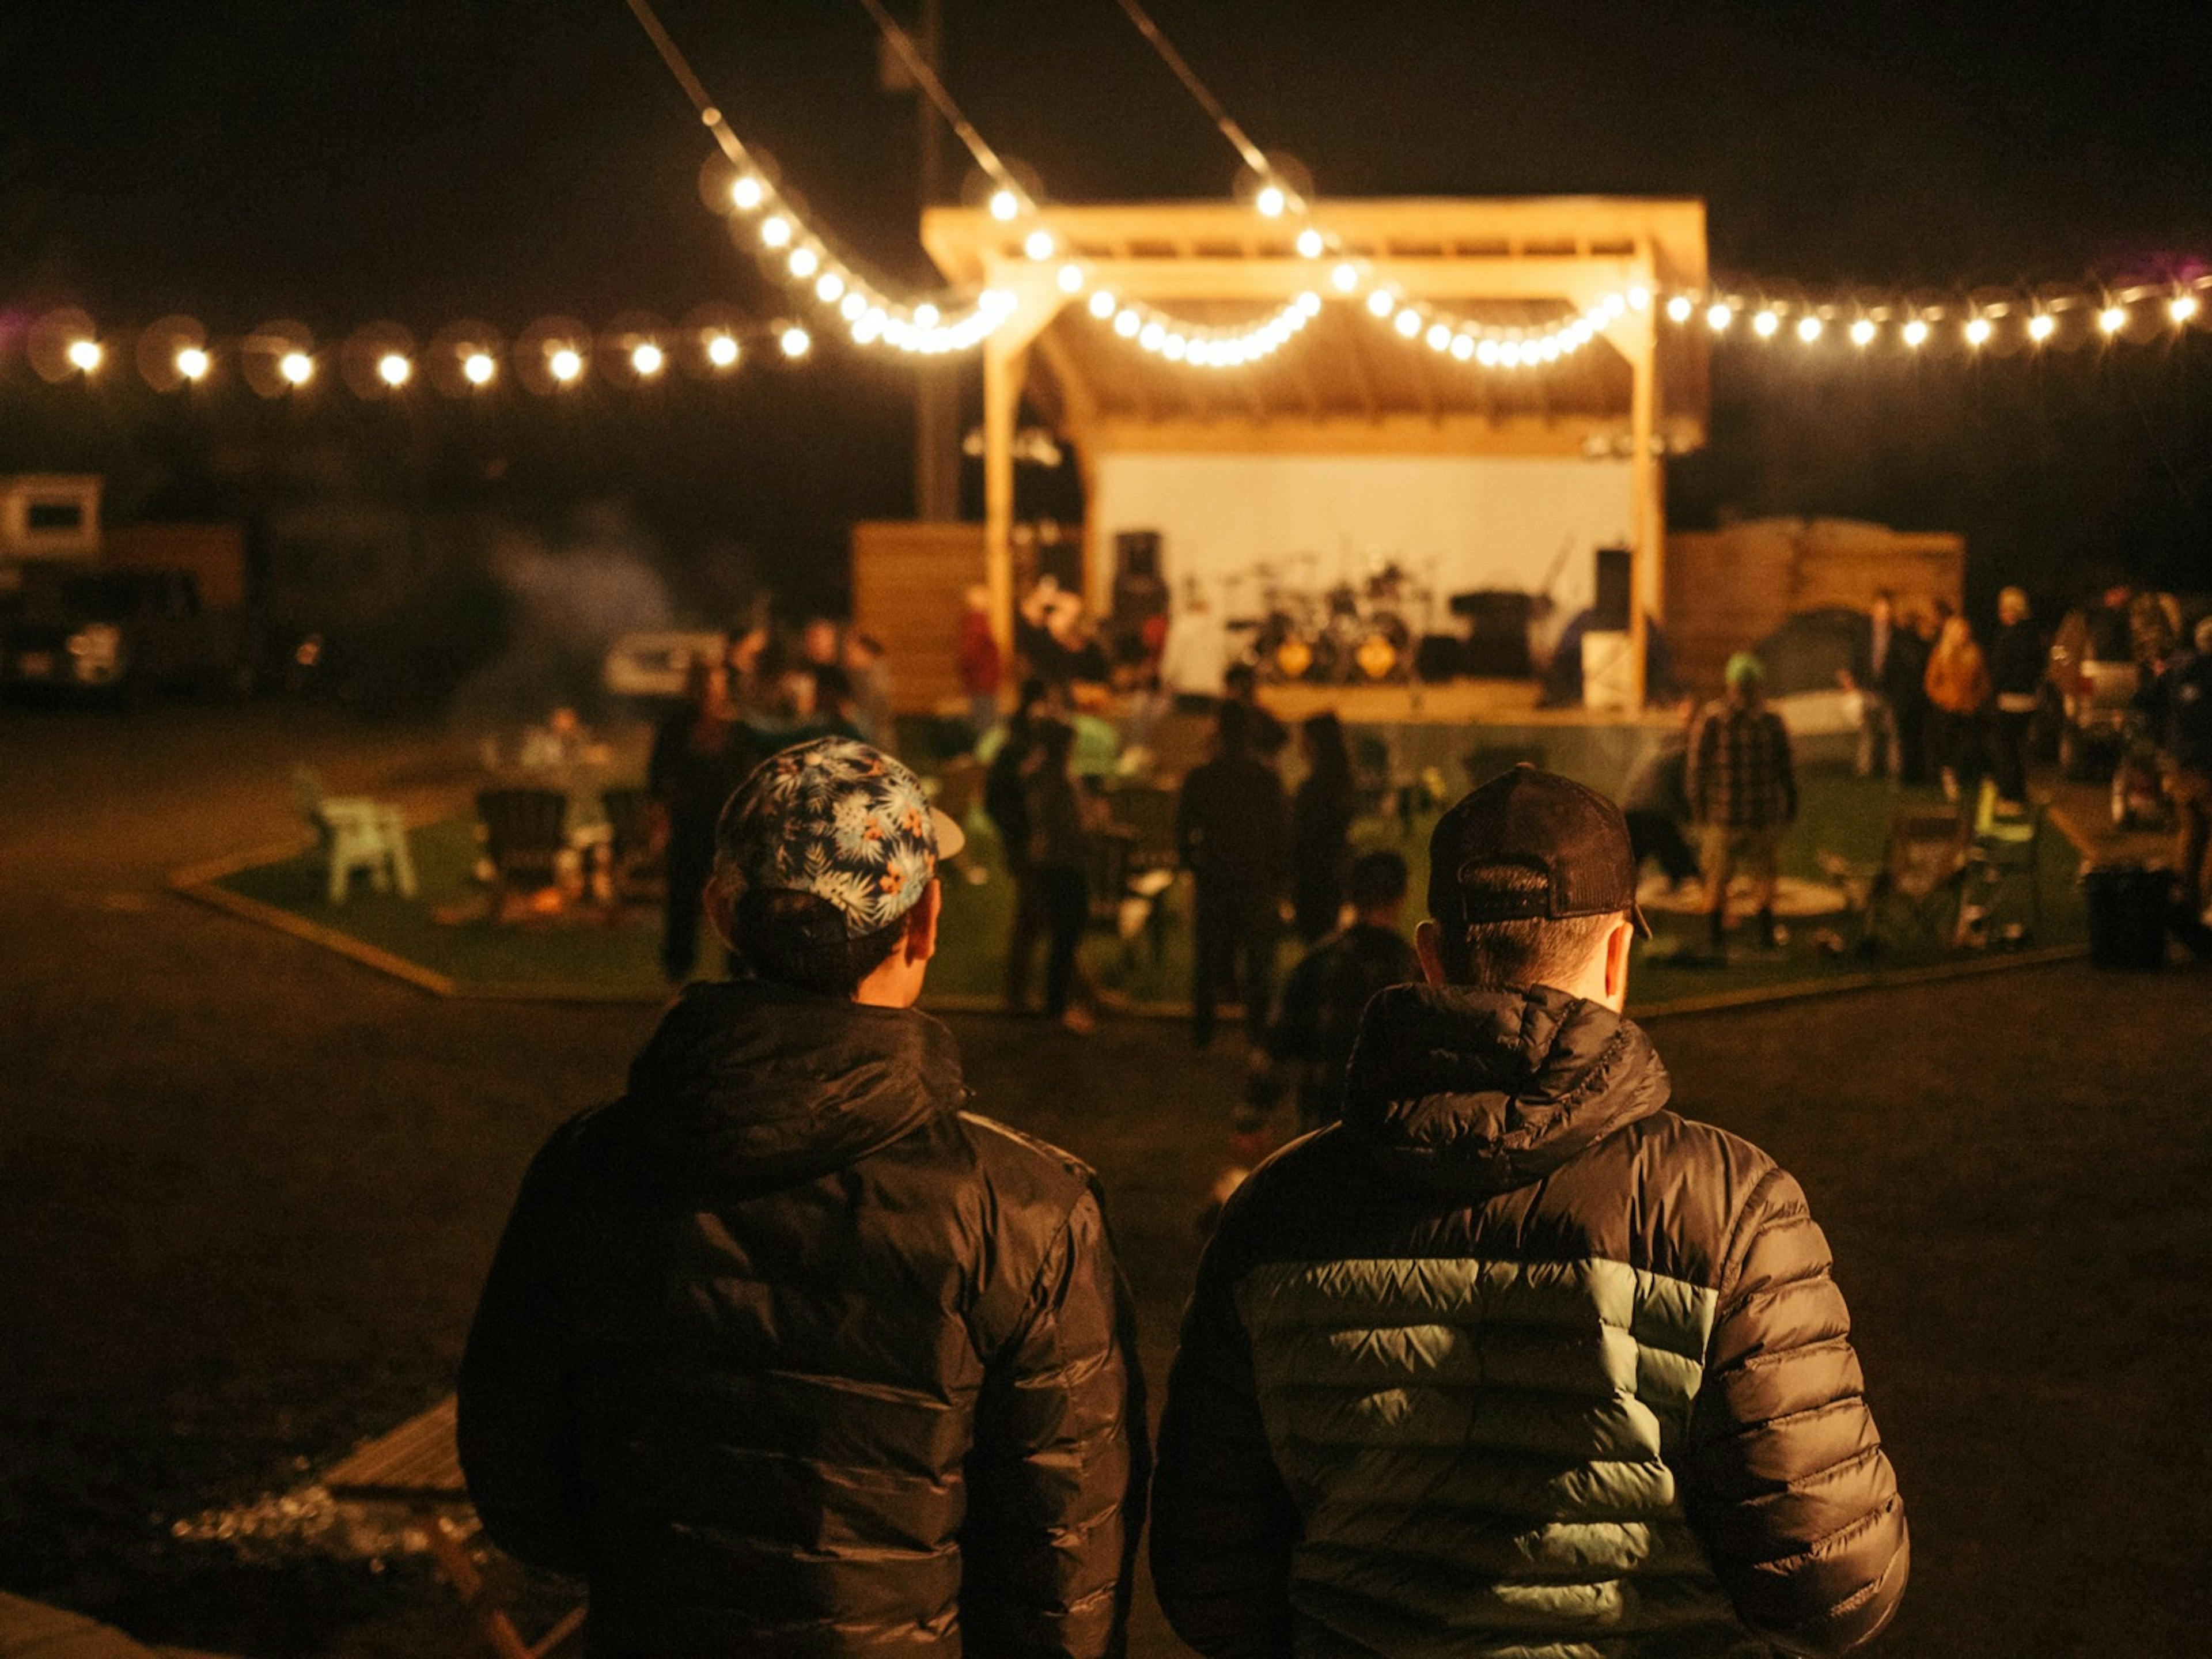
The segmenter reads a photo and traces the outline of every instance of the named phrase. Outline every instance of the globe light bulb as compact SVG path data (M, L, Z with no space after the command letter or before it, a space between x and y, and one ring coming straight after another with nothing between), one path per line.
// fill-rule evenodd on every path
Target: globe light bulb
M727 368L735 365L738 360L740 353L738 342L728 334L715 334L707 342L706 355L710 364L718 368Z
M1378 318L1388 317L1395 307L1395 300L1387 292L1379 289L1370 293L1367 301L1368 307L1371 313Z
M856 290L847 294L839 307L840 313L848 321L857 321L868 309L867 302L864 295Z
M1297 251L1303 258L1317 259L1324 251L1324 240L1317 229L1309 227L1301 231L1295 242Z
M827 271L821 276L815 284L817 298L825 304L836 302L845 292L845 282L836 271Z
M1394 320L1394 325L1397 332L1410 339L1420 331L1421 318L1411 307L1400 310Z
M1875 325L1869 319L1862 318L1853 322L1849 331L1849 338L1855 347L1864 348L1869 345L1875 337L1876 331Z
M787 266L792 276L803 280L814 275L819 267L819 257L813 249L802 246L793 249L788 257Z
M1762 338L1771 338L1778 331L1780 320L1778 314L1771 311L1762 311L1755 314L1753 320L1753 331Z
M1071 295L1079 293L1085 283L1084 273L1080 266L1072 264L1062 264L1056 276L1057 284L1062 292Z
M472 386L482 386L489 383L494 377L496 367L494 360L487 352L475 351L465 355L461 366L464 376Z
M917 325L925 329L936 327L940 319L939 310L933 304L925 302L914 308L913 319Z
M1019 210L1019 201L1012 191L1001 188L993 193L988 201L988 210L993 218L1000 222L1009 222L1016 217Z
M1431 325L1425 337L1425 342L1433 350L1443 351L1449 348L1451 337L1450 331L1441 322Z
M1139 334L1143 321L1136 311L1126 307L1116 313L1114 320L1114 328L1116 334L1124 338L1133 337Z
M1261 188L1255 199L1255 208L1262 216L1271 218L1281 216L1287 206L1287 198L1282 189L1272 183Z
M1926 342L1929 334L1929 326L1924 320L1916 318L1905 323L1901 331L1902 342L1910 348L1917 349Z
M1030 232L1024 240L1024 252L1032 261L1040 261L1050 258L1055 245L1051 234L1041 228Z
M1639 283L1632 286L1627 291L1627 301L1632 309L1643 310L1649 307L1651 298L1651 292L1649 287Z
M70 365L83 373L89 374L99 367L104 356L102 349L95 341L87 338L79 338L70 342L66 349L66 358Z
M2170 319L2176 325L2185 325L2198 313L2200 301L2192 295L2178 295L2168 302L2167 310Z
M1104 289L1098 289L1092 294L1088 303L1088 308L1092 318L1103 320L1111 318L1116 308L1116 301L1111 293Z
M793 324L784 330L779 338L779 344L786 358L796 360L806 355L811 345L811 337L803 327Z
M572 348L562 347L552 351L548 361L549 369L556 381L565 384L574 382L582 373L583 361L580 354Z
M1818 340L1822 331L1823 325L1820 318L1808 314L1800 319L1796 326L1796 333L1801 341L1809 344Z
M2120 306L2109 306L2100 311L2097 320L2100 331L2108 336L2117 334L2127 323L2127 312Z
M313 376L314 370L313 360L306 353L295 350L283 354L279 362L279 373L285 380L295 386L304 386Z
M1979 347L1989 340L1993 331L1993 326L1986 318L1976 317L1967 322L1963 329L1964 337L1970 346Z
M764 188L759 179L745 173L737 178L730 188L733 204L738 210L750 211L758 209L765 197Z
M2027 325L2027 331L2031 339L2039 343L2049 339L2055 331L2056 326L2055 319L2048 313L2039 313L2031 318Z
M387 386L395 389L405 384L411 376L412 366L406 356L392 351L381 356L377 364L378 377Z
M1357 268L1347 261L1336 265L1332 271L1330 279L1333 286L1340 292L1348 293L1357 287L1358 277Z
M1709 307L1705 317L1711 331L1718 332L1725 331L1730 325L1734 313L1729 307L1723 303L1716 303Z
M1679 325L1687 322L1692 313L1692 305L1688 296L1678 295L1670 298L1665 308L1666 313L1670 321Z
M179 374L188 380L198 381L207 374L210 367L210 360L208 353L201 348L188 345L178 351L173 362Z
M1477 343L1471 337L1462 334L1454 337L1450 345L1451 354L1455 360L1464 362L1474 356Z
M762 222L760 229L761 239L764 245L771 248L780 248L788 244L792 239L793 230L790 222L781 215L769 216Z
M641 342L634 347L630 354L631 367L639 376L649 378L659 374L665 364L665 355L659 344L650 342Z

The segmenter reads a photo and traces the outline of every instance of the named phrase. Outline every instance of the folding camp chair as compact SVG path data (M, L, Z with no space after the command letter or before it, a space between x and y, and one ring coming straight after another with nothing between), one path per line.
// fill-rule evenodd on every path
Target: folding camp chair
M1872 955L1893 941L1898 927L1909 923L1912 937L1937 948L1958 944L1961 921L1960 896L1972 839L1971 824L1950 811L1899 811L1890 822L1881 861L1873 866L1854 865L1829 852L1818 855L1821 867L1843 890L1859 921L1858 951Z
M537 891L558 881L562 858L568 849L567 833L568 798L562 791L530 788L501 788L480 791L476 799L485 836L486 854L493 867L491 920L501 919L506 898L511 890Z
M2040 928L2040 860L2045 815L2041 805L2032 805L2021 817L2008 818L1990 816L1978 823L1967 854L1960 897L1960 936L1980 945L2020 945L2033 941Z
M1127 835L1115 927L1127 945L1141 932L1150 938L1155 963L1164 958L1168 915L1168 895L1174 884L1180 861L1176 836L1177 799L1174 792L1155 785L1129 784L1115 788L1106 796L1115 832Z
M479 1526L461 1473L455 1443L455 1400L450 1395L421 1414L358 1448L325 1475L324 1486L340 1504L397 1507L418 1525L434 1563L461 1598L475 1631L498 1659L542 1659L580 1631L586 1611L580 1604L560 1619L536 1642L526 1641L518 1630L495 1575L487 1576L480 1558L487 1548L474 1542Z

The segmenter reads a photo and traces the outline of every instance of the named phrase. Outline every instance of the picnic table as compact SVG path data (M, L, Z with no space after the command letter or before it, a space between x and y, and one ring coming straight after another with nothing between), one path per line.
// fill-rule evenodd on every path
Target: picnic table
M524 1640L501 1597L485 1577L469 1547L480 1528L459 1464L455 1436L456 1399L450 1395L422 1413L357 1448L327 1473L323 1482L336 1502L400 1507L419 1523L434 1561L460 1597L475 1629L500 1659L540 1659L580 1629L586 1610L581 1604L558 1620L536 1644Z

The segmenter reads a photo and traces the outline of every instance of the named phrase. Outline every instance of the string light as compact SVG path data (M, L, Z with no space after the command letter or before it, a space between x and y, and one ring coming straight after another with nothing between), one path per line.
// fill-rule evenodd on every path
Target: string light
M1389 317L1395 308L1396 303L1392 295L1385 290L1378 289L1370 294L1367 302L1368 308L1372 314L1378 318Z
M306 385L313 378L315 365L313 357L302 351L295 350L285 353L280 359L278 365L279 373L285 380L295 387Z
M705 354L709 363L718 369L726 369L736 365L740 357L740 349L736 338L726 333L717 333L707 341Z
M1284 191L1279 186L1271 183L1262 186L1255 198L1255 208L1263 217L1274 218L1281 216L1287 206L1287 199Z
M1081 292L1085 281L1084 271L1079 265L1072 263L1062 265L1056 275L1056 283L1063 293L1073 295Z
M641 378L650 378L658 374L665 365L665 354L658 344L647 340L635 346L629 356L632 368Z
M1024 252L1030 260L1041 262L1049 258L1054 251L1055 244L1051 234L1041 228L1030 232L1024 239L1023 246Z
M2126 325L2127 314L2124 309L2118 306L2107 306L2100 311L2097 319L2098 327L2107 336L2115 335Z
M88 338L79 338L70 342L65 354L68 362L82 373L89 374L99 368L103 359L104 352L97 342Z
M2192 295L2184 294L2174 296L2168 303L2167 310L2170 319L2176 325L2185 325L2196 316L2199 309L2199 301Z
M1730 325L1734 313L1731 308L1726 303L1716 302L1710 306L1705 313L1705 319L1710 329L1716 333L1723 332Z
M733 205L740 211L749 212L757 210L764 199L764 189L761 180L750 173L741 174L732 183L731 194Z
M1348 293L1357 287L1360 275L1353 264L1347 262L1337 264L1331 272L1331 284L1340 292Z
M1762 338L1769 338L1775 335L1778 330L1780 323L1779 316L1772 310L1762 310L1754 316L1753 325L1755 333Z
M1964 337L1970 346L1978 348L1990 339L1994 326L1987 318L1977 316L1968 320L1963 330Z
M2027 324L2027 331L2031 339L2039 343L2049 339L2055 331L2057 324L2054 318L2047 313L2036 313Z
M188 381L198 381L205 376L211 366L210 356L204 349L194 346L187 346L177 351L173 362L178 373Z
M1875 325L1869 319L1861 318L1852 323L1848 331L1848 337L1855 347L1863 349L1871 344L1876 335Z
M548 368L555 380L562 384L574 383L582 373L583 361L580 354L571 347L561 347L552 351L548 357Z
M793 232L790 222L780 215L773 215L763 221L760 228L760 236L763 244L771 249L781 248L791 242Z
M812 345L811 337L804 328L795 324L787 327L779 337L779 345L786 358L795 360L805 356Z
M1088 304L1088 310L1094 319L1103 320L1111 318L1117 308L1117 302L1114 295L1108 290L1102 289L1093 291Z
M1669 299L1666 307L1666 313L1669 319L1678 325L1686 323L1692 314L1693 307L1692 300L1686 295L1677 295Z
M1822 320L1817 316L1808 313L1799 319L1796 332L1802 342L1809 344L1818 341L1823 329Z
M1395 330L1402 337L1411 338L1420 332L1421 317L1411 306L1400 310L1393 320Z
M471 385L480 387L489 384L496 374L496 363L489 354L481 351L474 351L465 355L461 366L464 377Z
M793 250L787 262L792 276L803 280L812 277L820 266L819 256L810 247L800 246Z
M1304 328L1322 311L1321 296L1310 291L1298 295L1268 316L1242 328L1195 328L1180 323L1139 302L1126 302L1114 313L1111 325L1117 337L1134 340L1140 349L1175 362L1212 368L1238 368L1273 354Z
M1320 258L1325 250L1325 241L1320 232L1310 226L1301 231L1295 242L1296 250L1303 257L1310 259Z
M1906 321L1900 332L1901 340L1909 348L1917 349L1925 343L1929 335L1929 326L1923 319L1915 318Z
M1133 307L1124 307L1116 313L1113 321L1113 328L1116 335L1125 338L1134 337L1140 332L1142 319Z
M1000 189L992 193L988 202L988 210L994 219L1002 222L1012 222L1020 211L1020 204L1012 191Z
M842 276L836 271L824 271L817 281L815 289L817 299L826 304L838 302L846 291L846 284Z
M410 360L401 353L391 352L381 356L376 366L378 376L386 386L396 389L406 384L412 374L412 365Z

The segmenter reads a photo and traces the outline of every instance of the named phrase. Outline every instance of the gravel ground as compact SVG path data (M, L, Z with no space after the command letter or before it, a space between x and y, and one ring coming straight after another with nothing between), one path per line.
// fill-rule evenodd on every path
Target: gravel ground
M523 1164L554 1121L616 1086L651 1011L439 1002L305 945L177 900L161 889L168 869L289 834L288 767L312 759L333 789L428 794L466 762L457 744L311 712L161 708L135 718L0 709L0 1589L69 1604L147 1638L252 1655L423 1655L453 1650L452 1603L419 1567L175 1534L174 1522L299 1491L349 1445L427 1404L447 1386L477 1282ZM2212 1365L2212 975L2200 968L2126 979L2075 965L1655 1024L1685 1109L1753 1136L1801 1175L1836 1246L1874 1395L1915 1520L1916 1577L1886 1655L2172 1654L2199 1650L2212 1609L2212 1455L2197 1382ZM1191 1221L1219 1153L1239 1060L1230 1044L1194 1063L1175 1026L1115 1023L1091 1042L981 1017L955 1022L985 1108L1075 1148L1103 1169L1143 1309L1148 1368L1159 1378L1196 1249ZM1146 1605L1138 1650L1177 1651Z

